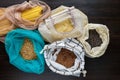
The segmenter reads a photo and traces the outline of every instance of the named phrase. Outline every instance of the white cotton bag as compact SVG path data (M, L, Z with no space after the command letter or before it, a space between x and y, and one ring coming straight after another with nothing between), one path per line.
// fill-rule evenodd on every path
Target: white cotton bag
M72 7L61 6L53 10L52 11L51 16L46 19L45 20L43 23L39 24L39 28L38 29L41 34L46 41L51 43L55 41L61 40L65 38L69 38L67 37L73 38L80 37L82 35L83 31L83 29L88 22L88 19L86 15L78 9L77 10L74 6Z
M62 75L70 75L79 77L81 72L82 73L83 73L85 77L86 71L84 69L85 62L84 57L85 52L81 43L80 43L76 40L72 38L68 38L60 41L57 41L51 44L45 46L42 52L41 53L44 51L44 55L46 63L48 66L52 71ZM60 65L62 64L56 62L57 56L62 48L69 49L67 50L73 51L76 56L76 58L73 66L72 66L68 68L63 65ZM56 50L56 52L53 51Z

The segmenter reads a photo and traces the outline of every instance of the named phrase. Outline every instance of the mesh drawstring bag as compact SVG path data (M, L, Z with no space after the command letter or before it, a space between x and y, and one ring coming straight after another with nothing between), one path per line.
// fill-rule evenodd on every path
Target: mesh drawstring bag
M102 56L105 52L109 43L109 28L108 30L107 26L100 24L93 24L91 23L87 25L86 26L83 33L82 37L78 37L78 40L82 42L80 43L82 43L84 47L86 52L86 56L91 57L89 58L94 58Z
M4 38L7 33L15 28L15 26L7 19L5 15L5 10L7 9L3 8L0 8L0 41L4 43Z
M78 37L82 35L83 28L88 22L87 16L79 10L74 7L70 7L60 6L61 7L56 8L58 9L52 10L51 16L46 19L45 20L43 23L39 24L39 28L38 29L41 34L46 41L51 43L55 41L70 37L73 38Z
M5 40L5 37L0 37L0 40L3 44Z
M39 24L40 23L46 18L49 16L51 11L50 8L45 2L37 0L31 0L28 2L26 1L20 4L13 5L9 7L6 9L6 13L5 14L8 19L13 23L19 27L30 30L38 29L37 28ZM23 15L25 17L27 17L27 20L26 18L22 18L22 16L22 12L24 12L24 11L28 12L24 14L26 15ZM33 18L34 15L34 17L39 14L42 13L41 15L34 19L34 21L32 20L30 19ZM39 13L37 10L39 9L40 6L42 9ZM29 9L31 9L33 10L30 11L25 11L28 10ZM33 8L34 8L36 9L32 9ZM34 7L38 7L36 8Z
M84 63L85 65L84 56L85 53L83 48L81 44L82 43L80 43L76 40L72 38L68 38L60 41L53 42L52 44L46 45L42 51L41 50L40 54L44 52L44 54L45 60L47 65L52 71L62 75L70 75L79 77L81 72L82 73L83 73L85 77L86 71L84 69Z
M7 35L5 39L5 46L7 54L8 54L10 63L19 69L25 72L31 73L35 73L39 74L43 72L44 71L44 67L45 61L44 63L44 58L43 54L39 54L39 52L43 49L44 45L44 42L41 36L38 31L34 30L33 31L21 29L17 29L10 31Z

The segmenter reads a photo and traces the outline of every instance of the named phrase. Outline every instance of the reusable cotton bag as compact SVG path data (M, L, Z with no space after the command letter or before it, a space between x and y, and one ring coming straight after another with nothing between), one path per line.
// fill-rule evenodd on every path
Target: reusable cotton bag
M85 77L86 71L84 69L85 62L84 59L84 55L85 53L83 48L81 44L82 43L80 43L76 40L72 38L68 38L60 41L57 41L49 45L46 45L43 50L42 52L41 50L40 55L43 51L44 52L44 55L46 63L48 66L52 71L62 75L69 75L76 76L80 76L80 73L83 73ZM74 61L74 64L73 62L71 67L70 68L69 63L71 64L71 62L73 59L71 58L75 57L71 55L74 55L70 53L73 52L76 57ZM60 52L63 51L63 48L64 50L64 52L66 48L67 49L67 53L65 52L64 53L62 52L62 55L60 57L59 54L61 54ZM61 59L63 64L65 63L65 65L60 64L62 63L57 62L60 61ZM69 53L70 54L66 55L65 54ZM65 66L66 64L67 66L67 67ZM57 57L59 56L59 58Z
M109 30L106 25L99 24L95 24L91 23L87 25L86 26L83 33L82 37L78 37L78 40L81 42L84 47L86 52L86 56L91 57L89 58L94 58L102 56L105 52L109 43Z
M61 7L56 8L58 9L52 10L52 12L51 16L46 19L45 20L44 22L39 24L39 28L38 29L41 34L46 41L52 43L52 42L60 40L65 38L72 37L70 38L75 38L81 36L83 31L83 27L85 27L85 26L88 22L87 16L79 10L74 7L73 7L59 6Z

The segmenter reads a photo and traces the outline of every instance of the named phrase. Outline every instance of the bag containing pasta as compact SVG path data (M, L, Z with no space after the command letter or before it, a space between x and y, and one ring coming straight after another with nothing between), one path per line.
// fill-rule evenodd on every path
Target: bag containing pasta
M70 37L73 38L75 38L81 36L83 31L83 28L88 22L87 16L79 10L74 7L73 7L59 6L61 7L56 8L58 9L52 10L51 16L46 19L45 20L43 23L39 24L39 28L38 29L41 34L46 41L51 43L55 41Z
M5 13L6 8L0 8L0 41L3 42L4 42L4 38L7 33L12 30L16 28L15 27L13 23L8 19L6 18Z
M86 56L91 57L89 58L94 58L102 56L105 52L109 43L109 28L108 30L107 26L100 24L92 24L93 23L86 25L86 26L83 33L82 37L80 37L76 38L82 43L84 47L86 52Z
M37 0L29 0L29 2L26 1L20 4L13 5L7 8L6 7L6 12L5 14L6 16L11 22L19 27L30 30L38 29L37 28L39 24L40 23L49 16L51 11L50 8L45 2Z

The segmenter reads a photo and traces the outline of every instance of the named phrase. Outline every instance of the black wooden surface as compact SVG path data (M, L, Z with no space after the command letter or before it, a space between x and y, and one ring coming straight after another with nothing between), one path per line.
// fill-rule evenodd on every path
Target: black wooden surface
M53 9L61 5L72 6L74 5L75 7L80 9L82 11L88 16L90 24L91 23L99 23L107 25L110 31L110 43L106 52L102 57L95 59L85 58L86 62L86 66L85 67L88 72L86 78L80 77L64 76L51 72L47 66L45 67L45 71L43 74L39 75L27 73L21 71L16 68L9 63L9 59L5 51L3 43L0 43L0 80L120 80L120 0L42 0L44 1L50 5L52 9ZM23 2L25 0L0 0L0 7L6 7L14 4Z

